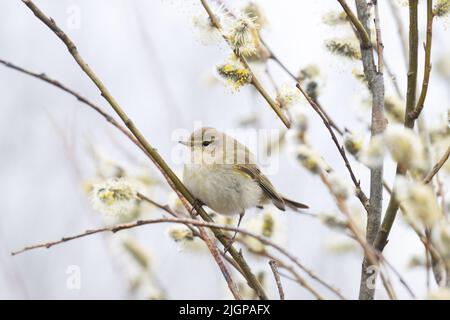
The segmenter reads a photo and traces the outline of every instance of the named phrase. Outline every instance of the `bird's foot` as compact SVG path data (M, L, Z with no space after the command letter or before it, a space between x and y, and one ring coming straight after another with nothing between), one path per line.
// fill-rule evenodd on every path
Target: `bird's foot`
M235 241L237 233L238 233L236 229L235 231L232 238L228 241L227 245L224 246L224 254L225 254L230 250L232 246ZM238 224L237 222L237 228L239 228L242 220L245 213L244 211L239 214Z

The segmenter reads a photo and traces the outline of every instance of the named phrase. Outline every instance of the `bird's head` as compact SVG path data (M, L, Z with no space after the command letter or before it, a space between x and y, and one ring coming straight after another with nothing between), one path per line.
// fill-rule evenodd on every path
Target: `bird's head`
M192 133L187 141L180 141L178 142L190 148L191 154L191 161L203 164L207 163L212 164L229 164L244 163L248 162L250 157L252 157L247 148L232 137L211 127L203 127L192 132Z

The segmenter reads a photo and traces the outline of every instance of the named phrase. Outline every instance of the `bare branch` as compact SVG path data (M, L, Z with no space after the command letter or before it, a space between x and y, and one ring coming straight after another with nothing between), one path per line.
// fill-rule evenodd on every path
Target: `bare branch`
M99 106L95 104L86 98L60 82L56 80L51 78L44 73L37 73L26 69L16 65L10 62L0 59L0 63L6 67L20 72L43 81L54 86L59 89L64 91L68 93L77 99L77 100L91 108L99 114L107 121L122 132L126 136L143 151L145 152L145 150L129 131L124 127L117 122L111 115L106 112Z
M314 295L318 300L324 300L324 297L309 285L303 277L295 270L294 266L286 264L286 263L267 252L253 252L256 254L267 258L276 261L278 268L287 270L293 277L291 279L299 284ZM341 294L339 290L329 285L325 282L316 276L312 271L307 269L304 267L300 268L313 279L322 285L341 299L346 301L346 298ZM278 274L282 275L281 273Z
M199 227L199 231L201 239L205 242L210 252L220 269L234 298L237 300L242 300L237 286L231 276L231 273L225 265L222 257L219 250L215 244L203 228Z
M279 292L280 300L285 300L285 297L284 292L277 267L277 263L275 260L271 260L270 259L269 264L272 270L276 283L277 287Z
M411 113L410 117L414 119L418 118L424 107L425 101L427 94L429 85L431 70L432 69L431 62L432 33L434 16L433 9L433 0L427 0L427 26L426 41L424 47L425 52L424 71L421 92L418 99L417 104L415 108Z
M238 50L232 48L229 41L228 37L223 33L223 30L219 20L217 18L206 0L200 0L202 5L207 13L211 21L214 26L220 33L224 39L233 51L236 57L238 57L241 62L244 66L251 74L251 83L255 88L267 102L270 106L287 128L291 127L290 121L286 116L283 111L280 107L277 102L272 99L269 94L264 88L258 79L253 72L248 62L242 54L240 54Z
M275 54L265 41L261 38L261 41L267 50L269 54L269 58L271 59L279 65L287 74L288 75L296 82L299 80ZM318 101L315 101L318 106L323 114L327 119L333 129L334 129L341 135L345 134L344 133L344 132L329 115L326 111L320 104Z
M325 174L321 174L320 176L323 182L333 196L338 207L340 211L344 214L347 219L347 227L351 232L353 236L352 238L358 242L364 251L366 257L368 262L373 265L378 265L380 262L386 264L394 273L411 296L411 297L416 298L415 294L399 272L395 269L393 265L388 262L387 259L370 244L367 241L362 235L358 227L350 215L348 211L347 205L344 199L339 196L334 194L331 184L329 180ZM395 293L394 293L389 281L383 274L380 269L380 276L382 279L386 290L391 298L395 298Z
M313 279L345 301L345 299L338 290L333 287L319 277L311 270L305 266L293 255L286 250L276 244L269 239L242 229L210 223L207 224L197 220L187 219L181 216L167 205L161 204L140 193L136 194L140 199L149 203L164 211L174 217L178 222L172 221L160 221L164 222L184 223L193 233L197 237L202 238L202 235L192 226L202 226L210 228L213 230L217 228L229 231L235 231L254 238L271 247L285 256ZM92 234L104 232L117 232L121 230L132 228L147 224L158 223L158 219L154 220L147 220L137 221L126 224L120 224L93 230L89 230L75 236L65 237L57 241L53 241L42 244L29 246L17 251L10 253L14 255L39 248L49 248L55 245L87 236ZM247 248L253 253L264 256L271 260L276 260L279 265L292 273L296 273L293 267L288 265L266 252L254 252L251 248ZM245 277L245 273L241 269L240 265L221 252L221 255L237 270ZM307 284L305 280L302 280L302 285L315 296L319 299L324 299L314 289ZM185 223L182 221L194 221L194 223ZM297 279L302 278L298 275L295 275Z
M376 68L373 48L369 47L362 41L360 43L362 61L365 77L368 83L372 99L371 136L372 139L384 131L386 124L386 120L384 114L384 98L385 92L383 72L383 65L381 35L378 23L377 27L377 49L378 54L379 70ZM382 165L370 169L370 208L367 219L366 236L367 242L372 245L378 231L380 225L382 210L383 188L383 163ZM374 299L375 288L369 288L367 279L371 276L369 261L367 254L364 260L361 275L360 290L359 299ZM358 17L368 34L370 33L369 20L370 12L366 0L356 0L356 5ZM379 22L379 18L377 15L375 20Z
M410 116L416 105L417 76L418 62L418 0L410 0L409 5L409 19L410 23L409 30L409 52L407 93L405 117L404 125L408 128L413 128L414 126L415 119ZM374 245L377 250L382 251L387 243L388 237L396 217L397 212L399 208L399 204L395 197L395 193L392 193L389 202L388 206L378 233L375 240ZM407 171L405 166L397 163L396 175L404 175Z
M377 51L378 57L378 73L383 73L384 67L383 52L384 46L382 40L381 30L380 23L380 18L379 11L378 0L372 0L375 10L375 17L374 22L376 30Z
M341 5L347 16L357 31L361 42L366 48L370 48L372 46L371 43L369 35L366 29L358 18L353 12L346 2L345 0L338 0L338 1Z
M330 134L332 139L344 161L345 165L356 188L356 195L360 200L367 212L369 212L370 205L369 201L363 192L360 186L360 181L356 177L346 155L345 149L339 142L327 118L321 111L316 102L314 102L312 98L302 89L300 84L297 82L296 86L304 96L312 107L320 117L328 130Z
M425 184L429 184L433 178L438 172L442 167L448 159L450 155L450 146L449 146L443 155L433 167L430 172L426 175L422 182Z
M296 265L300 267L303 270L308 270L299 261L299 260L285 249L267 238L258 234L240 228L208 222L205 222L193 219L185 218L161 218L155 219L140 220L132 222L107 226L95 229L87 230L78 234L64 237L58 240L27 246L20 250L15 251L10 254L17 255L27 251L34 250L40 248L44 248L48 249L54 246L77 239L99 233L108 232L115 233L124 230L135 228L140 226L161 223L175 223L210 228L211 230L218 229L237 232L256 239L262 243L273 248L286 257ZM324 282L316 276L312 277L323 284ZM330 286L325 283L329 288ZM313 290L309 285L308 287Z

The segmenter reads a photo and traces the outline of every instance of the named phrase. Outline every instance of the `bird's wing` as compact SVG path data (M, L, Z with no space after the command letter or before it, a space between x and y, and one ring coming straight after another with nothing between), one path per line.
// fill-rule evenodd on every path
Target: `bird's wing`
M265 175L262 174L258 167L254 164L235 164L234 167L237 170L243 173L248 175L257 182L267 197L272 200L272 201L276 207L285 212L285 204L283 199L276 191L272 184Z

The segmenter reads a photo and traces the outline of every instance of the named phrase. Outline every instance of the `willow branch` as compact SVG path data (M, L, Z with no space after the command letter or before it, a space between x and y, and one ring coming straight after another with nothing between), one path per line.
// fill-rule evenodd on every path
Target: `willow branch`
M338 0L338 1L341 5L347 16L357 31L358 34L361 42L363 46L367 48L371 48L372 47L369 35L366 29L358 18L353 12L346 2L345 0Z
M299 262L297 258L281 247L267 238L252 232L239 228L230 226L207 222L186 218L178 218L165 218L141 220L132 222L107 226L95 229L91 229L75 235L67 236L55 241L50 241L43 243L27 246L20 250L12 252L11 255L17 255L32 250L43 248L47 249L60 244L99 233L110 232L115 233L120 231L134 228L146 225L162 223L173 223L210 228L211 230L218 229L229 231L234 231L256 239L262 243L271 247L285 256L294 263L303 267ZM156 203L158 207L171 214L175 214L171 209L166 206L158 204L152 200L151 203ZM323 299L314 289L319 299ZM303 281L303 285L307 285L305 281ZM150 199L143 197L145 200Z
M231 273L225 265L222 257L219 250L215 244L203 228L199 227L200 238L204 241L220 270L233 296L237 300L242 300L238 288L236 284L232 278Z
M407 83L407 93L404 126L408 128L414 128L415 119L410 116L416 105L417 78L418 60L418 0L410 0L409 5L409 49ZM377 250L382 251L386 245L388 237L396 217L397 212L399 208L399 204L395 196L395 191L391 195L388 206L378 233L375 240L374 245ZM399 163L397 164L396 175L404 175L407 171L405 166Z
M308 284L306 280L297 272L293 265L290 265L275 257L267 252L253 252L256 254L267 258L276 262L278 268L283 269L289 272L292 276L292 279L290 276L289 278L297 283L308 291L318 300L326 300L318 291ZM326 288L338 296L341 300L346 300L339 291L339 290L332 287L328 285L324 285L325 289ZM308 270L304 270L312 279L317 280L315 274L313 278ZM324 284L319 281L319 283ZM282 275L281 273L278 274Z
M275 279L279 294L280 298L280 300L285 300L284 290L283 289L280 277L277 266L277 262L274 260L270 260L269 263L270 266Z
M283 112L278 103L271 98L269 94L262 85L250 67L249 63L241 53L237 50L232 47L228 37L224 34L223 29L221 25L219 20L211 9L207 1L205 0L200 0L202 5L207 13L211 21L212 25L216 28L233 51L235 55L239 59L246 69L250 72L251 78L251 83L266 101L287 128L291 127L290 121Z
M376 68L373 48L367 47L363 41L360 41L360 47L364 72L372 98L371 135L371 139L383 133L386 124L386 120L384 116L384 100L385 90L383 73L381 31L377 30L377 46L379 69ZM382 211L383 189L383 163L382 165L370 169L370 208L367 219L366 236L367 241L371 246L374 241L380 225ZM366 255L364 259L361 274L360 291L359 298L364 300L369 299L374 299L375 289L368 286L368 278L370 277L369 268L369 257ZM366 0L356 0L357 15L364 28L369 33L370 32L369 21L370 12ZM379 29L379 17L376 13L375 21L378 23L376 28Z
M322 181L332 194L337 206L342 214L343 213L347 220L347 227L353 236L352 238L357 241L363 250L365 254L367 261L374 265L378 265L382 258L382 257L364 238L355 222L353 220L348 211L347 205L344 198L334 194L332 187L330 182L325 174L320 175ZM388 294L391 298L395 296L392 288L388 285L390 282L386 280L381 271L380 273L381 277L384 278L383 284Z
M250 237L254 238L264 244L273 248L287 258L296 265L303 267L296 257L294 256L285 249L267 238L258 234L240 228L208 222L187 218L161 218L155 219L140 220L132 222L107 226L95 229L87 230L81 233L71 236L67 236L55 241L50 241L43 243L31 245L23 248L23 249L12 252L11 255L17 255L27 251L43 248L47 249L60 244L92 235L97 233L110 232L115 233L120 231L134 228L145 225L164 223L175 223L194 226L210 228L212 230L218 229L237 232Z
M397 78L393 72L393 71L383 56L383 52L384 46L382 40L381 34L380 21L378 9L378 4L376 0L371 2L375 5L375 17L374 21L376 26L377 35L377 41L375 45L372 45L372 49L376 52L379 58L378 61L378 72L383 73L385 68L390 80L398 97L403 100L403 96L398 83ZM356 37L360 38L358 32L350 20L349 22Z
M345 299L339 291L317 276L309 269L302 264L299 259L280 246L269 239L247 230L219 224L203 222L198 220L190 219L182 217L167 205L161 204L151 199L140 193L137 193L138 198L151 204L171 215L173 218L142 220L123 224L119 224L91 230L73 236L65 237L59 240L28 246L20 250L12 252L13 256L31 250L41 248L45 248L49 249L53 246L84 237L97 233L110 232L114 233L123 230L138 227L143 225L168 222L179 223L186 225L192 231L194 236L201 238L201 234L192 226L205 227L212 229L210 230L220 229L228 231L235 231L254 238L266 245L273 248L287 258L316 281L334 293L342 299ZM251 248L247 248L253 253L264 256L271 260L276 260L280 267L282 267L292 272L296 271L290 266L266 252L254 252ZM246 276L240 266L235 260L231 259L221 251L221 255L240 273L245 277ZM324 299L318 293L303 280L302 285L315 296L319 299ZM298 274L295 278L301 278ZM237 240L241 243L244 242Z
M191 218L173 217L175 218L163 218L139 220L127 223L111 225L95 229L90 229L78 234L64 237L58 240L27 246L20 250L15 251L10 254L14 256L28 251L40 248L44 248L48 249L54 246L77 239L99 233L108 232L116 233L120 231L135 228L140 226L161 223L174 223L197 226L210 228L213 229L220 229L228 231L235 231L254 238L267 245L269 245L275 248L281 248L283 253L284 249L280 247L266 238L255 233L242 229L230 226L196 220Z
M194 229L191 225L186 225L192 232L194 236L199 238L204 241L207 247L220 269L234 298L237 300L242 300L238 288L232 278L230 273L226 267L223 260L223 256L220 251L214 243L211 238L205 231L203 227L198 227L198 230ZM167 205L163 205L151 199L140 193L136 193L138 198L159 208L170 214L172 217L179 218L178 214L174 211ZM231 265L236 268L234 264ZM239 268L236 269L241 272Z
M370 206L368 198L365 195L360 186L360 181L356 177L351 166L346 154L345 149L339 142L327 119L323 114L317 104L313 100L302 88L298 82L296 86L300 91L306 99L311 106L316 112L320 117L328 130L330 134L332 139L344 161L345 165L356 188L356 195L360 200L367 212L369 212Z
M0 59L0 63L6 67L17 71L43 81L71 95L77 99L77 100L91 108L103 117L106 121L110 123L119 130L143 151L145 150L129 131L115 120L113 117L106 112L99 106L95 104L80 94L60 82L56 80L51 78L44 73L37 73L26 69L7 61Z
M294 276L293 280L295 281L311 293L315 297L319 300L324 300L324 298L313 288L308 284L304 278L299 275L292 265L288 265L281 260L271 255L265 250L263 252L259 251L255 251L250 247L247 246L245 242L240 239L236 239L239 243L246 246L249 251L257 255L265 257L269 259L269 261L275 261L279 268L283 268L290 272ZM341 299L346 300L337 289L336 289L317 276L310 270L301 264L299 262L298 264L305 273L306 273L313 279L335 294ZM138 197L147 202L165 211L176 218L180 216L167 205L163 205L143 195L138 193ZM239 273L245 277L240 268L233 259L228 256L222 251L221 254ZM197 230L190 225L186 225L193 233L194 236L201 238Z
M421 92L418 99L417 104L415 108L412 112L410 116L413 119L417 119L422 111L424 107L425 101L427 94L429 85L431 70L432 69L431 62L432 33L434 16L433 9L433 0L427 0L427 24L426 41L424 45L425 55L424 67L424 71Z
M378 4L378 0L372 0L375 10L375 17L374 22L376 30L377 51L378 57L378 73L383 73L384 67L383 51L384 47L382 40L380 21L379 8Z
M450 146L449 146L443 155L433 167L430 172L426 175L422 182L425 184L429 184L433 178L443 166L445 164L448 159L450 155Z
M260 38L261 42L267 50L269 54L269 59L271 59L279 65L286 73L288 75L296 82L300 81L299 80L287 67L278 57L268 45L264 40L265 39ZM336 130L340 135L344 135L344 132L329 115L326 111L320 104L318 101L315 101L318 106L325 117L326 117L332 128Z
M377 265L381 262L391 269L392 271L411 296L411 297L416 298L414 293L403 277L389 261L369 243L367 241L362 235L358 227L349 213L345 199L334 194L330 181L324 173L320 175L322 181L333 196L337 206L347 219L347 227L351 233L351 238L357 241L363 249L368 261L373 265ZM396 296L393 290L390 286L390 281L383 274L380 269L380 275L383 281L383 284L389 296L393 298Z
M79 54L77 48L73 42L57 25L54 20L48 17L30 0L21 0L34 14L39 19L51 30L55 33L65 45L79 66L98 88L105 99L146 151L148 155L161 171L171 187L176 191L182 201L185 199L193 207L195 199L180 180L170 168L159 154L149 143L120 106L101 81ZM239 254L235 248L231 247L229 251L234 260L239 264L246 277L248 283L257 293L261 299L268 299L261 285L252 272L249 266L243 257ZM228 244L228 240L224 234L218 229L212 229L213 232L218 240L225 246ZM206 212L201 208L196 208L199 215L206 221L212 221Z

